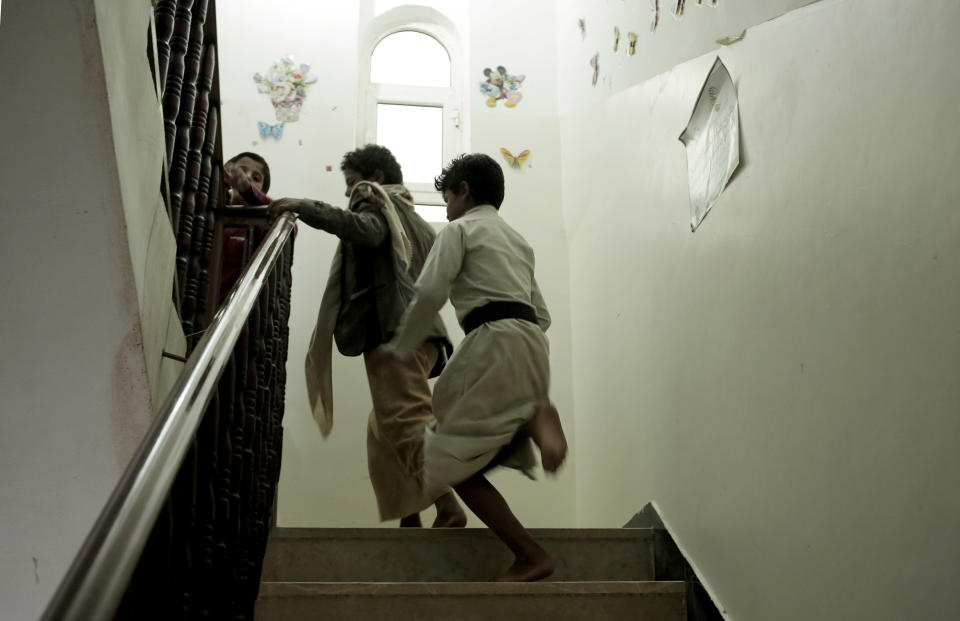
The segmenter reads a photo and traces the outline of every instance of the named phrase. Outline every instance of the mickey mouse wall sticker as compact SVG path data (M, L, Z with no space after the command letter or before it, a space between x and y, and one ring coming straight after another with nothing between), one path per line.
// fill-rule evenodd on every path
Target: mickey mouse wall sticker
M509 74L504 66L498 66L494 68L487 67L482 71L486 79L479 84L480 92L486 97L485 102L488 107L496 107L498 101L502 99L506 108L513 108L522 100L523 96L520 89L525 79L525 75Z

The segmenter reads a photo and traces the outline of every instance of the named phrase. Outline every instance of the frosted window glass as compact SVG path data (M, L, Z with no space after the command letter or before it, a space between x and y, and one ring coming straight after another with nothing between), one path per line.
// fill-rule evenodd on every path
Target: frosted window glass
M404 183L432 183L434 179L442 171L442 108L436 107L384 104L377 104L377 143L390 149L401 166Z
M376 83L418 86L445 87L450 86L450 58L443 46L434 38L420 32L403 31L388 36L381 41L374 50L371 59L371 81Z
M447 220L445 206L428 205L415 204L414 207L416 212L427 222L446 222Z

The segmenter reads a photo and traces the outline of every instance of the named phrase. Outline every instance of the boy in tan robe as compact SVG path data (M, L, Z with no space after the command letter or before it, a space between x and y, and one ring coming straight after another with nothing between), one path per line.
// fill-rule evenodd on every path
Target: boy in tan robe
M271 212L295 211L303 223L337 235L341 241L331 270L307 360L307 382L315 417L324 436L332 427L332 399L329 343L333 337L341 354L349 356L363 355L374 408L369 417L367 443L369 472L382 520L401 518L400 526L421 526L419 512L436 501L437 515L433 527L465 526L466 516L449 489L434 495L423 492L422 481L424 427L434 420L428 378L440 373L452 348L440 317L435 313L410 358L402 361L383 355L383 345L392 337L402 313L412 297L412 288L435 237L433 230L414 210L411 196L402 183L401 168L388 149L374 144L345 154L341 165L350 205L345 210L312 200L282 199L271 204Z

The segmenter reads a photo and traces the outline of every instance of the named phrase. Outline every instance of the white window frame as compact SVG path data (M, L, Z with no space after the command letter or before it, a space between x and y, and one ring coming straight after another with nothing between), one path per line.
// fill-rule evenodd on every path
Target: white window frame
M431 7L406 5L389 10L369 21L365 34L361 38L359 71L361 76L357 132L358 147L376 142L378 104L425 106L442 108L442 160L443 166L466 149L465 136L469 135L465 122L468 116L463 111L463 96L466 76L463 52L455 25L445 16ZM417 32L432 37L445 49L450 59L450 87L433 87L375 83L370 81L372 54L379 43L388 36L405 31ZM444 205L442 198L430 183L404 181L416 203L424 205ZM437 176L442 171L438 167Z

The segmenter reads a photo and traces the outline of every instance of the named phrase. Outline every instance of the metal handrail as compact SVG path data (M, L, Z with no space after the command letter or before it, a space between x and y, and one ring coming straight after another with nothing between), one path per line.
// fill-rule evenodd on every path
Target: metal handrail
M260 292L295 225L295 216L288 211L274 222L245 271L215 316L165 400L146 436L135 453L41 618L41 621L94 621L113 618L148 538L227 362Z

